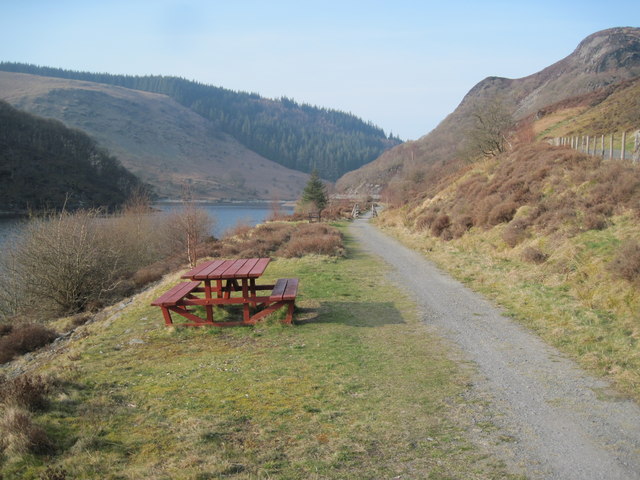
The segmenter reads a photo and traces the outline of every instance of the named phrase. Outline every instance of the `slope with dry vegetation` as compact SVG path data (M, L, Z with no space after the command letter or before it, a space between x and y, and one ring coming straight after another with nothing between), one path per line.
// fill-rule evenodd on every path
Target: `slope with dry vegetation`
M637 320L640 310L640 221L640 166L627 162L606 160L543 144L526 144L507 154L468 166L442 184L438 191L403 207L386 211L380 222L470 285L494 298L520 320L600 374L611 376L622 390L640 399L640 325Z

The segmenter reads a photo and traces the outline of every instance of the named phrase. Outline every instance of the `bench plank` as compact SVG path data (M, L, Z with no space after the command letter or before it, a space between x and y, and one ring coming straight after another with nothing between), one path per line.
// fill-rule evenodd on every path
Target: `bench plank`
M297 294L297 290L299 281L296 277L291 279L288 279L286 287L282 297L283 300L295 300Z
M291 279L278 279L275 285L269 298L270 301L295 300L299 281L296 277Z
M153 306L169 306L174 305L196 289L200 283L199 281L193 281L191 282L183 282L176 285L162 295L150 304Z

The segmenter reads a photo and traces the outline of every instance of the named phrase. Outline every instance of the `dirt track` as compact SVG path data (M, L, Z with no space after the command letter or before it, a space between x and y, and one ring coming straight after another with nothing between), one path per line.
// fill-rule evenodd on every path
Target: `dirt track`
M585 373L575 363L505 316L488 302L436 268L421 255L401 245L361 219L354 222L350 231L363 247L393 265L391 279L414 296L426 324L451 343L459 356L475 365L477 371L469 403L487 402L477 421L491 420L498 428L498 432L480 433L482 429L472 428L470 434L517 471L533 479L590 480L640 479L640 406L617 396L606 383Z

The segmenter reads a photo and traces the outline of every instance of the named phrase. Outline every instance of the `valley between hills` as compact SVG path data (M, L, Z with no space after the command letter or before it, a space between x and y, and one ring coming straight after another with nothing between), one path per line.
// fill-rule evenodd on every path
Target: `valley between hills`
M487 78L476 85L438 127L416 141L402 143L371 128L369 141L349 143L360 167L332 166L336 191L353 202L379 198L385 208L376 219L348 222L340 216L353 204L335 201L326 210L336 215L324 224L269 222L253 230L239 228L224 239L203 241L202 254L217 258L272 256L268 280L294 276L301 281L294 326L282 325L278 315L249 328L167 329L151 301L178 282L186 262L183 252L122 270L117 299L45 321L48 327L64 333L48 347L12 360L3 369L3 392L22 392L16 378L31 378L33 405L6 406L20 395L2 394L0 474L5 478L93 478L97 471L106 478L477 478L536 479L637 478L640 446L637 424L640 393L640 171L636 134L640 128L640 28L622 27L593 33L566 58L524 79ZM39 116L51 116L88 133L164 196L178 196L186 182L202 199L232 199L240 185L253 199L298 198L310 166L289 168L285 140L271 160L259 134L252 139L219 128L227 119L203 119L204 103L152 92L59 76L70 74L45 68L59 77L0 70L0 98ZM160 242L159 227L132 214L115 231L126 251L137 259ZM249 104L300 115L325 115L285 99L273 101L248 97ZM586 139L618 138L611 150L630 152L630 161L605 156ZM87 217L60 216L61 231L83 230ZM360 138L352 118L339 117L331 127L343 126L344 139ZM226 178L231 156L242 167ZM23 319L43 312L23 310L10 317ZM1 330L0 341L12 334L13 323ZM135 238L124 235L133 223L138 230ZM362 159L379 149L369 162Z

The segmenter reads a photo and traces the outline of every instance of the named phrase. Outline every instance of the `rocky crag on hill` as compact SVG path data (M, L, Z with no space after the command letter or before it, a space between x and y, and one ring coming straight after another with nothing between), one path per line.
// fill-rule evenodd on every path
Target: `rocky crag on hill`
M344 192L378 194L389 185L399 184L412 176L442 178L459 167L466 133L472 127L474 110L498 99L518 122L531 115L544 114L546 107L569 99L605 89L640 76L640 28L622 27L605 30L592 34L581 42L572 54L537 73L520 79L489 77L481 81L469 91L455 111L445 118L434 130L417 140L399 145L385 152L375 161L345 175L337 182L338 190Z

